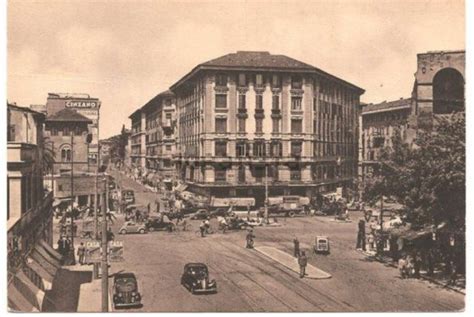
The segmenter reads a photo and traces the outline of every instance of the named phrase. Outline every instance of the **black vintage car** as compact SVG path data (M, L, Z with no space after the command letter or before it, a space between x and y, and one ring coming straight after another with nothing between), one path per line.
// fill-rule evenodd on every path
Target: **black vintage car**
M138 286L136 276L132 273L129 272L125 273L119 273L115 274L114 278L113 291L113 298L114 308L138 307L141 306L141 296L138 290Z
M217 293L217 284L215 280L209 280L209 276L208 269L206 265L202 263L189 263L184 266L184 270L183 274L181 278L181 284L189 290L194 294L203 293Z
M151 217L146 223L146 227L150 232L162 230L171 231L175 230L175 224L169 221L165 221L162 219L154 217Z
M211 217L211 213L206 209L199 209L189 218L192 220L201 220L206 219Z

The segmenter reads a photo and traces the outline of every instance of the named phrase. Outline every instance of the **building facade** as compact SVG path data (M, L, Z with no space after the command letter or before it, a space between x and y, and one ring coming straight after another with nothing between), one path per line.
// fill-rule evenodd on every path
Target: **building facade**
M412 114L412 98L402 98L398 100L387 102L385 101L379 104L370 104L363 106L360 116L360 130L359 135L360 139L359 146L359 173L361 177L360 181L364 182L366 176L371 174L374 166L378 161L383 148L391 146L393 138L397 132L404 142L412 142L414 135L414 129L410 128L409 121Z
M171 190L175 177L175 168L173 160L173 155L176 151L175 127L176 117L174 94L170 91L166 91L159 94L142 107L141 110L145 117L145 155L146 179L153 185L161 184L166 189Z
M188 184L191 191L208 196L227 197L255 197L260 205L264 198L264 186L267 181L270 196L291 194L311 197L320 192L332 191L339 187L350 186L357 174L357 143L359 99L364 90L312 66L282 55L272 55L267 52L236 52L199 65L170 88L176 94L178 134L176 163L178 176Z
M146 167L146 162L145 158L146 154L146 148L145 144L146 138L145 128L146 122L145 113L139 108L133 113L129 117L131 120L131 132L129 140L130 140L130 159L132 167L142 169Z
M465 51L437 51L417 54L417 69L411 98L366 105L362 108L359 125L360 129L359 136L359 175L362 182L369 176L378 160L381 150L385 147L391 146L395 131L399 131L403 141L409 143L413 142L419 129L430 129L435 122L432 118L436 116L445 115L465 110Z
M64 109L69 109L73 110L92 121L88 125L88 129L92 136L92 139L88 151L88 158L91 164L97 164L99 147L98 149L100 107L101 103L98 98L91 97L87 94L50 93L47 96L46 110L47 115L50 116Z
M55 269L47 265L51 259L45 249L51 248L53 235L52 212L53 193L43 187L43 176L46 164L43 135L44 114L8 103L7 108L7 231L8 247L8 307L13 310L26 311L40 311L42 307L42 300L47 285L44 285L43 280L47 283L54 277ZM42 294L43 296L32 296L31 294Z

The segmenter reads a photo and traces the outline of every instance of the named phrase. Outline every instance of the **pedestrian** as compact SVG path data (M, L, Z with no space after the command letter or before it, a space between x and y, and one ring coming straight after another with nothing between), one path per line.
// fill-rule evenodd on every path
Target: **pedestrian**
M149 215L151 211L151 206L149 202L147 205L147 210Z
M114 233L113 233L111 228L109 227L107 231L107 241L113 241L115 236L114 237Z
M206 224L204 220L203 220L200 226L201 237L204 237L205 236L206 228Z
M420 278L420 273L422 258L421 260L421 255L419 251L415 251L414 260L413 258L414 264L414 277L416 278Z
M115 215L109 210L108 210L106 214L108 219L109 220L112 225L116 219Z
M64 256L65 255L64 250L65 244L63 242L64 237L60 237L57 242L58 246L57 250L58 252L59 253Z
M300 278L304 278L305 274L306 275L305 271L307 264L308 259L307 258L305 252L306 251L302 251L299 257L298 258L298 262L300 269Z
M250 229L246 237L246 248L253 248L254 244L254 240L255 236L252 229Z
M81 242L79 247L78 248L77 254L78 256L80 265L81 265L85 264L85 260L84 262L85 256L85 247L83 242Z
M360 220L358 224L358 231L357 238L356 249L366 251L366 247L365 236L366 236L365 231L365 222L364 220Z
M407 267L407 263L406 259L404 255L403 255L399 258L398 263L398 268L400 273L400 277L403 279L407 277L408 276Z
M457 281L457 270L455 262L452 260L449 262L450 278L448 285L455 286Z
M247 204L247 221L250 221L251 208L250 204Z
M183 231L186 231L187 223L186 219L184 217L182 221Z
M300 255L300 245L299 241L297 237L295 237L293 241L294 245L294 255L297 259Z

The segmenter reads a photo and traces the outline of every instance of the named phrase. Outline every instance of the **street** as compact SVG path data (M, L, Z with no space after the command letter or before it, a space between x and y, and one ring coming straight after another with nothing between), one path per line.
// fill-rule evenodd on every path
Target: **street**
M249 311L259 312L328 311L454 311L464 309L464 295L423 280L399 278L398 270L380 263L368 261L365 256L354 249L357 232L357 222L361 214L351 213L351 223L334 222L331 217L311 217L279 218L282 227L255 228L255 244L275 247L289 253L293 252L293 239L297 235L302 249L310 251L316 235L326 235L330 237L331 254L326 256L309 253L309 263L331 274L332 278L324 280L300 279L296 273L256 251L245 248L245 231L232 231L225 234L217 233L201 238L197 233L199 221L190 221L193 227L185 232L155 232L142 235L117 235L118 228L124 220L120 216L113 226L116 238L124 241L124 263L112 263L111 272L128 271L135 273L139 281L139 290L143 297L143 307L130 311L191 312L212 311L226 312ZM218 293L207 295L193 295L179 283L184 265L189 262L202 262L208 265L211 279L217 279ZM136 202L145 206L150 202L153 211L156 194L145 191L145 187L122 175L122 186L135 190Z

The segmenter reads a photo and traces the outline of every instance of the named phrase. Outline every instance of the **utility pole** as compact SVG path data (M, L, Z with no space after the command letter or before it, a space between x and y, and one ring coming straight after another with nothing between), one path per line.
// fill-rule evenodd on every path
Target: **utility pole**
M70 247L71 252L70 253L71 265L75 265L75 258L74 237L74 211L73 213L74 205L74 174L73 170L74 166L74 126L70 133L71 139L71 172L70 176L71 196L71 201L70 205L71 209L71 249Z
M264 209L264 213L265 223L268 224L269 224L268 213L268 166L266 162L265 163L265 198Z
M102 250L101 273L102 298L102 312L108 312L108 231L106 211L106 199L102 201ZM108 182L105 178L105 183L106 189L108 186Z

